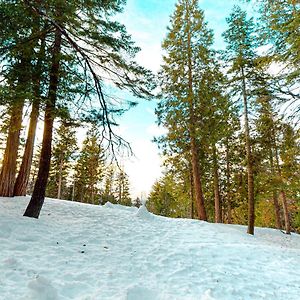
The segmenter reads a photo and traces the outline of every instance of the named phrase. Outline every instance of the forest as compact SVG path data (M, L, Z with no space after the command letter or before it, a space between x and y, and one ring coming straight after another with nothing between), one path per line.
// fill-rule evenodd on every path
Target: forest
M144 99L156 101L157 124L166 129L166 133L154 139L164 159L164 175L154 183L146 203L147 208L155 214L176 218L193 218L211 222L248 225L248 234L254 234L254 226L278 228L287 234L300 231L300 131L299 127L300 105L300 3L295 0L252 0L258 9L253 15L236 5L226 19L227 25L222 35L226 46L224 50L214 49L214 35L197 0L178 0L162 42L163 60L159 73L155 74L136 62L136 56L140 49L134 42L124 26L114 17L126 9L126 0L76 0L72 1L52 0L2 0L0 4L0 56L1 60L0 81L0 146L0 197L32 195L24 216L38 218L46 197L96 204L114 203L141 206L141 199L131 197L129 179L120 158L130 155L135 151L117 131L119 117ZM133 96L126 99L117 96L111 90L121 90ZM78 140L78 132L85 132L82 141ZM41 143L36 142L40 130Z

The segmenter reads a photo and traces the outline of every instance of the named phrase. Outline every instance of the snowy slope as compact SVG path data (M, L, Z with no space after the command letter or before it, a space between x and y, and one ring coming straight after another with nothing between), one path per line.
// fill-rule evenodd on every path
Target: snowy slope
M254 237L247 235L245 226L214 224L192 220L172 219L155 216L147 212L145 208L137 209L108 204L102 207L49 199L44 206L39 220L21 217L29 198L0 199L0 299L10 300L27 299L45 300L68 299L84 299L88 300L123 299L133 300L192 299L208 300L215 299L287 299L295 300L300 299L300 235L287 236L273 229L257 229Z

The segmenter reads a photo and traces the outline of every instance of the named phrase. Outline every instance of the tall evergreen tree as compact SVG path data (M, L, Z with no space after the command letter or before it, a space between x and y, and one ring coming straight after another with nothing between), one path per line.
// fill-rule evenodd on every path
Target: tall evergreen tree
M265 95L257 99L257 102L259 102L259 110L258 108L259 115L256 121L256 127L258 135L257 139L261 149L260 158L267 158L265 162L260 160L261 175L259 178L259 184L263 184L265 189L268 188L272 194L275 216L276 226L279 230L282 226L280 208L278 200L278 187L276 183L277 173L276 162L277 142L278 136L278 132L280 127L280 123L277 116L277 121L274 110L272 106L270 96ZM262 177L266 175L266 172L271 179L269 188L265 181Z
M76 133L74 129L63 122L62 121L54 137L53 154L51 162L51 166L49 180L47 186L46 196L57 198L59 199L66 198L68 193L66 189L68 176L70 172L72 166L71 164L74 157L75 152L77 149Z
M194 0L180 0L176 6L175 12L172 16L168 34L163 43L163 48L166 52L161 73L161 82L163 97L164 98L160 103L157 111L159 120L164 126L168 128L169 132L166 140L170 140L170 145L174 144L171 135L178 139L184 139L179 144L186 141L186 145L179 147L184 151L190 151L190 153L196 204L198 216L201 220L206 220L207 216L205 208L202 181L201 168L199 165L199 141L196 128L197 118L197 107L203 99L199 99L199 83L205 70L207 70L211 59L211 53L210 48L212 44L213 40L212 32L208 29L204 19L203 11L198 8L198 1ZM180 135L183 130L184 134Z
M231 73L231 82L234 90L242 99L244 110L244 128L246 151L247 168L248 178L248 234L254 234L255 209L254 188L253 160L249 119L249 102L251 98L250 86L254 76L254 69L256 57L255 50L254 24L252 18L248 20L245 12L239 7L235 6L229 18L227 18L228 28L223 35L227 43L226 52L226 58L230 63L229 75Z
M111 165L105 168L104 183L104 189L102 194L101 195L101 203L102 205L106 203L107 202L116 203L116 197L114 193L115 177L116 176L115 172L115 168L111 163Z
M77 163L75 167L75 200L82 202L90 203L95 204L99 204L100 197L99 192L100 184L103 178L104 174L104 155L103 150L99 142L99 133L96 127L92 127L87 133L86 138L83 143L83 147L79 155Z
M123 169L120 169L116 179L116 189L117 187L116 193L117 197L116 198L118 203L122 205L131 206L132 204L131 198L130 195L130 189L128 175L125 173Z

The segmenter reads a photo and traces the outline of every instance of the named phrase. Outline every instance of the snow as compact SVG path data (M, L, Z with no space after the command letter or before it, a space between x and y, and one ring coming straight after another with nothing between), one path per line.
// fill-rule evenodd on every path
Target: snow
M256 236L247 235L245 226L213 224L195 220L166 218L153 215L143 206L138 209L109 204L96 206L47 198L39 220L21 217L30 198L21 197L12 199L0 198L0 300L64 300L68 299L97 300L113 299L130 300L162 300L185 299L189 300L246 299L300 299L300 236L295 234L290 236L273 229L256 228Z

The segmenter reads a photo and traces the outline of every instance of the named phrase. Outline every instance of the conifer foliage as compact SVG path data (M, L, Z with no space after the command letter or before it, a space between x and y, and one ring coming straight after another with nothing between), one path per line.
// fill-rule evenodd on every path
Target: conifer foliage
M172 134L182 131L184 136L177 135L173 141L168 142L169 135L166 140L169 146L174 142L174 146L179 148L179 151L189 152L191 162L194 184L195 197L198 216L202 221L207 219L203 193L201 169L199 165L199 139L197 135L196 125L199 116L197 114L199 106L203 103L203 99L200 94L201 92L201 82L205 71L209 69L212 55L210 49L213 41L212 32L208 29L204 19L204 14L198 7L197 1L193 0L181 0L176 6L175 12L171 19L171 23L167 37L163 43L163 48L166 52L160 75L163 99L160 103L157 111L159 122L168 128L172 127ZM182 146L177 144L183 137L188 143Z
M287 119L278 114L278 100L295 103L299 97L298 93L299 89L295 79L299 79L299 67L297 63L299 36L295 36L299 30L299 5L294 1L258 1L260 27L255 26L254 18L249 17L239 6L234 6L230 15L227 19L227 27L223 35L226 48L222 51L218 52L213 49L213 36L204 20L204 13L199 7L199 1L179 0L171 17L166 39L162 43L164 54L162 68L159 75L162 93L156 112L159 124L167 128L167 133L155 139L166 157L165 162L166 171L163 177L153 185L147 205L152 212L173 217L194 217L194 201L198 218L216 222L239 223L248 224L248 234L254 234L254 224L284 228L288 235L292 227L300 229L295 212L299 209L299 195L293 188L299 180L299 162L296 158L299 145L299 130L291 125ZM274 74L269 70L279 62L286 66L280 74ZM268 50L264 51L260 47L263 40L268 42Z
M104 153L103 149L99 143L99 131L93 126L87 133L87 135L83 143L82 149L79 155L75 168L75 178L74 182L75 188L75 199L77 199L81 202L87 202L95 204L99 201L96 197L99 191L99 184L102 179L104 175Z
M44 110L44 131L42 143L39 168L31 200L24 215L37 218L43 205L51 162L51 152L55 119L59 115L64 114L78 121L92 122L100 127L101 139L106 141L106 146L115 158L120 147L129 146L114 130L114 114L120 114L133 103L127 102L125 107L105 95L103 77L117 88L128 90L137 97L146 98L151 96L152 82L152 74L134 61L134 56L140 50L134 44L123 25L114 20L114 15L122 11L125 1L63 1L57 0L45 1L25 0L0 1L1 26L0 33L1 62L5 62L5 68L2 68L1 75L5 80L1 89L1 103L10 107L11 116L4 157L0 174L0 195L4 196L23 195L26 191L32 158L36 124L41 106ZM32 103L32 117L23 161L15 188L18 148L24 105L27 101Z
M75 133L75 129L63 122L61 122L59 127L55 133L53 142L53 147L51 165L48 184L47 185L46 196L59 199L66 199L70 193L68 185L69 185L70 179L68 181L68 177L73 167L76 153L78 149L76 137Z

